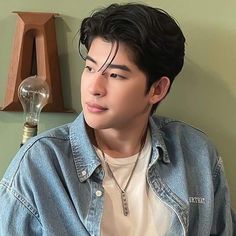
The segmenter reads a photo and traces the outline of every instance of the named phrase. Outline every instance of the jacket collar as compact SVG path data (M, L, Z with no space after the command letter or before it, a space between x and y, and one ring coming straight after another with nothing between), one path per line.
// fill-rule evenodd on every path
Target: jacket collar
M87 133L86 128L86 124L84 118L83 112L81 112L81 113L70 126L70 136L71 146L75 164L76 170L80 181L82 182L89 178L100 164L100 161L95 151Z
M150 160L150 163L152 163L157 160L162 161L167 164L170 163L169 155L168 154L164 139L165 138L165 134L161 129L162 124L161 123L160 117L159 117L155 115L149 117L149 125L151 133L151 136L153 151L154 152Z
M97 155L87 133L86 128L86 124L84 118L83 111L80 114L70 126L70 141L76 169L79 179L82 182L89 178L97 168L101 165L100 160ZM149 122L152 144L153 150L153 154L150 160L150 163L154 163L157 160L163 161L165 164L170 162L165 143L163 138L164 134L160 129L160 125L158 122L158 118L150 117Z

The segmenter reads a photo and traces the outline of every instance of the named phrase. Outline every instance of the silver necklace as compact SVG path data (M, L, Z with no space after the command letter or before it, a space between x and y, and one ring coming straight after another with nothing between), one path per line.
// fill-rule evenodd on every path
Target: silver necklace
M128 199L127 195L127 191L126 191L129 185L131 179L135 170L144 145L143 137L142 139L140 149L136 160L133 168L130 175L124 188L121 187L113 173L105 157L105 154L103 150L101 148L100 150L102 154L102 157L105 163L106 167L109 171L111 173L111 177L112 177L116 185L119 189L121 193L121 201L123 210L123 214L126 216L128 216L129 212Z

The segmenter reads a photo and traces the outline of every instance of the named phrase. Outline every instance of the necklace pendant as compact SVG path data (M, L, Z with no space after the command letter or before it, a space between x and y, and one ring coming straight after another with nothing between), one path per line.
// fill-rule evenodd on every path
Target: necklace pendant
M126 194L126 192L124 191L121 192L121 196L123 211L124 215L127 216L129 214L128 201Z

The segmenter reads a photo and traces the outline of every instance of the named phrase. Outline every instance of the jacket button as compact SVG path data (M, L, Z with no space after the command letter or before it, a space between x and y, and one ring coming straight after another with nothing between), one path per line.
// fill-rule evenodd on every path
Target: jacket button
M98 190L96 192L96 196L99 197L103 196L102 195L102 191Z
M82 176L85 176L86 174L86 170L84 170L81 172Z

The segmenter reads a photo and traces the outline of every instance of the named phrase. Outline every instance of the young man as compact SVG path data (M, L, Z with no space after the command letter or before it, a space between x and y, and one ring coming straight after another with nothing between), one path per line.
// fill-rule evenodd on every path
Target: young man
M71 235L88 236L86 235L146 235L150 236L155 235L233 235L234 220L230 208L229 193L221 159L214 147L203 132L176 120L152 116L158 104L166 96L175 77L183 67L185 38L175 21L165 11L138 4L114 5L97 12L83 20L80 32L80 44L85 45L88 51L85 57L85 65L81 82L81 99L83 111L73 123L51 130L32 139L22 148L14 159L3 178L0 187L0 235Z

